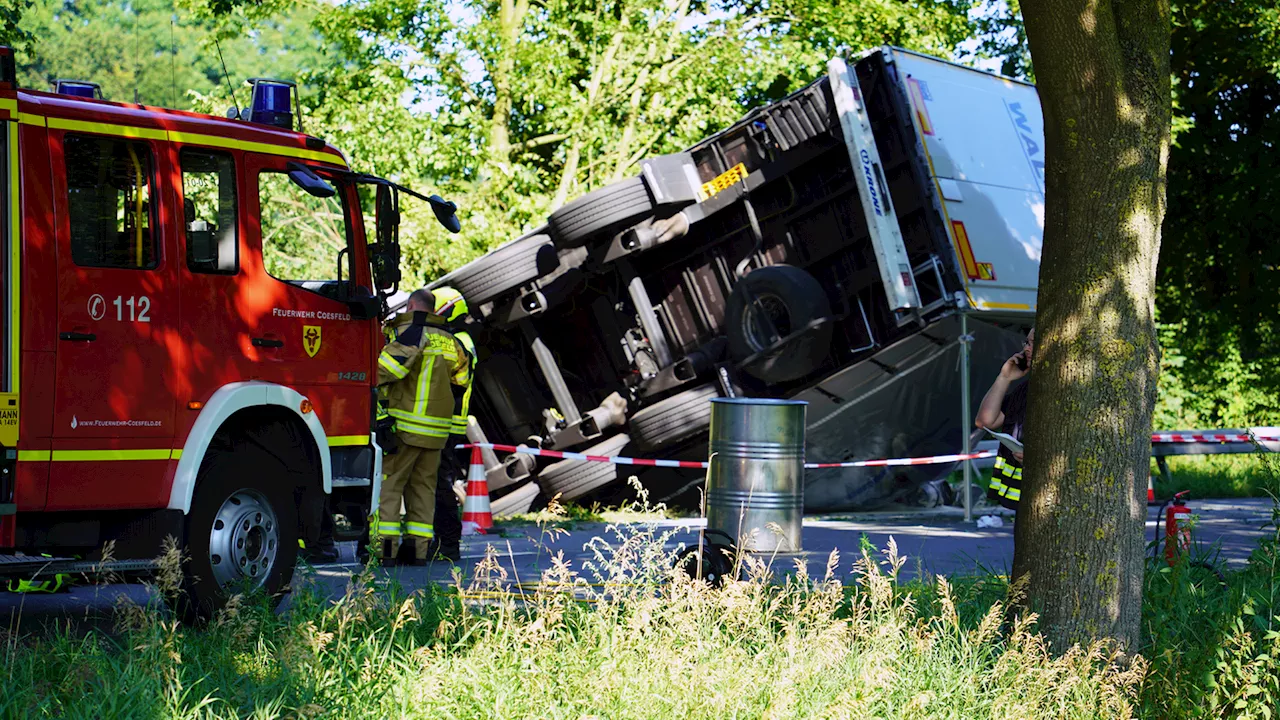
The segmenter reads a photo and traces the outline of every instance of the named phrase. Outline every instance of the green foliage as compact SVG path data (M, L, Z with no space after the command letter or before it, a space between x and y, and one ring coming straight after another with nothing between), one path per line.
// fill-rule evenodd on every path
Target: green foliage
M901 584L895 578L904 561L894 552L857 555L858 583L800 575L781 583L767 582L765 567L747 562L746 578L718 591L670 572L672 556L663 546L671 537L635 527L612 536L592 565L574 569L557 563L537 581L517 587L504 582L493 553L476 568L471 581L407 594L370 572L357 577L340 600L330 604L312 582L300 582L286 614L276 615L260 602L237 600L204 631L175 625L158 610L121 605L111 632L80 635L60 625L40 635L6 636L2 665L10 684L0 699L0 715L105 718L388 718L594 717L627 718L821 717L1130 717L1143 665L1121 672L1103 647L1052 657L1027 617L1005 625L1005 584L998 579Z
M0 44L15 48L21 51L29 47L34 38L33 34L21 24L22 17L33 5L33 0L0 0Z
M1169 163L1168 210L1164 225L1157 302L1165 330L1166 363L1162 391L1171 398L1165 405L1166 417L1181 410L1181 420L1198 426L1280 424L1280 246L1274 240L1280 221L1280 188L1274 180L1280 167L1274 145L1280 126L1280 7L1264 0L1225 3L1212 0L1185 0L1174 3L1173 58L1176 136Z
M82 0L71 4L55 0L36 0L21 20L21 29L34 38L18 57L19 80L24 86L45 89L53 78L72 78L98 82L108 100L132 102L135 96L143 103L183 109L193 108L194 99L213 93L225 98L226 83L219 58L211 42L215 25L178 9L168 0ZM311 27L314 9L301 5L289 14L256 24L253 35L225 41L221 45L228 71L242 102L249 100L243 83L249 77L272 74L296 78L302 69L316 65L326 48ZM220 115L230 103L220 102L218 107L204 108Z
M1143 612L1144 654L1151 662L1151 671L1144 685L1142 703L1145 714L1154 717L1219 718L1274 718L1280 696L1280 502L1273 504L1270 532L1262 538L1244 570L1228 573L1223 580L1207 568L1212 556L1199 549L1170 568L1162 559L1153 563L1146 574ZM1280 489L1280 463L1270 456L1263 456L1266 490L1274 497Z

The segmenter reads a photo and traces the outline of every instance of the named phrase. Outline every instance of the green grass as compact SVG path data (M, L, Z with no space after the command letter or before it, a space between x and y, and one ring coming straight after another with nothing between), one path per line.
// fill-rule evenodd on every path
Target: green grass
M1165 481L1154 460L1150 462L1155 494L1158 499L1168 499L1176 492L1188 490L1193 498L1217 498L1268 497L1269 478L1265 457L1258 455L1219 455L1215 456L1184 456L1167 458L1173 480L1171 484ZM991 470L971 474L971 483L985 490L991 478ZM956 471L947 476L947 482L959 493L963 483L963 473Z
M1145 587L1143 655L1123 662L1100 646L1053 657L1036 632L1034 617L1007 614L1009 587L1001 576L897 582L904 561L893 547L854 557L831 557L831 569L855 561L857 583L799 575L776 583L759 564L746 563L744 579L717 590L672 574L666 536L653 526L612 527L609 543L598 541L595 560L577 568L556 563L543 574L541 588L511 585L492 556L479 564L467 583L407 595L367 570L332 604L302 575L287 613L275 614L261 601L238 599L206 629L175 624L162 609L120 605L111 624L93 631L62 624L0 633L6 689L0 696L0 717L123 718L704 718L968 718L1259 717L1280 691L1280 642L1273 618L1280 610L1280 557L1274 536L1263 543L1248 569L1227 575L1226 586L1196 567L1153 565ZM159 586L172 588L176 557L171 553Z
M1269 479L1265 458L1259 455L1218 455L1214 456L1191 456L1171 457L1167 459L1173 480L1172 484L1165 482L1153 459L1151 466L1156 498L1164 499L1172 496L1176 491L1189 490L1193 498L1266 497Z

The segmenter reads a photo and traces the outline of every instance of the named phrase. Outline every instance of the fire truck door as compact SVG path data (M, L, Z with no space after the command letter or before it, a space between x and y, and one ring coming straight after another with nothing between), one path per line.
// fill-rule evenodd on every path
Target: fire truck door
M178 316L173 234L162 230L174 225L161 198L164 157L150 141L108 136L51 132L51 152L55 173L55 196L63 208L56 231L59 274L54 444L48 508L149 506L160 497L174 428L174 375L170 351L182 344L176 332ZM129 482L121 483L114 469L128 472ZM123 465L118 460L137 460Z

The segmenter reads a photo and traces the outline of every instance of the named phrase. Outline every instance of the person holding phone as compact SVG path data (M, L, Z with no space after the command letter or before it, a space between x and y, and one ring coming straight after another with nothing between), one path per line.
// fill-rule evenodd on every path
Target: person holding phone
M1033 327L1028 333L1022 350L1007 360L981 402L975 422L976 427L1004 432L1022 443L1026 416L1028 381L1018 382L1027 376L1032 366L1035 331ZM1007 509L1017 510L1022 490L1023 453L1011 450L1000 443L992 479L987 496Z

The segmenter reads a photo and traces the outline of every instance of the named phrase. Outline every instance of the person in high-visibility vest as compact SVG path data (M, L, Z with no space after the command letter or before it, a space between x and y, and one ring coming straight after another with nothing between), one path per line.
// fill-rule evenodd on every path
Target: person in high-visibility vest
M413 546L412 561L415 565L427 561L429 541L434 537L433 521L437 478L441 457L452 427L453 397L451 386L463 372L467 363L466 350L453 335L443 328L443 320L432 311L436 303L430 291L418 290L411 294L404 312L391 320L392 337L378 358L378 386L386 386L387 413L395 422L394 438L398 447L386 449L374 551L384 564L394 564L402 544ZM405 508L405 522L402 529L399 516L402 500Z
M1011 385L1027 376L1032 366L1035 331L1032 327L1027 336L1022 350L1007 360L1002 367L998 376L982 400L975 423L978 427L1002 431L1022 443L1026 417L1027 397L1029 383L1025 381L1010 389ZM1000 444L987 497L1008 509L1017 510L1021 498L1023 485L1023 453L1011 450Z
M453 483L462 476L465 466L455 445L466 442L467 417L477 355L474 340L464 327L469 312L465 299L459 291L450 287L440 287L432 290L435 301L435 313L445 319L447 329L451 331L467 352L467 361L453 380L454 407L448 444L442 458L436 493L435 528L436 536L431 543L428 556L430 560L445 560L456 563L460 558L460 546L462 527L457 498L453 490Z

